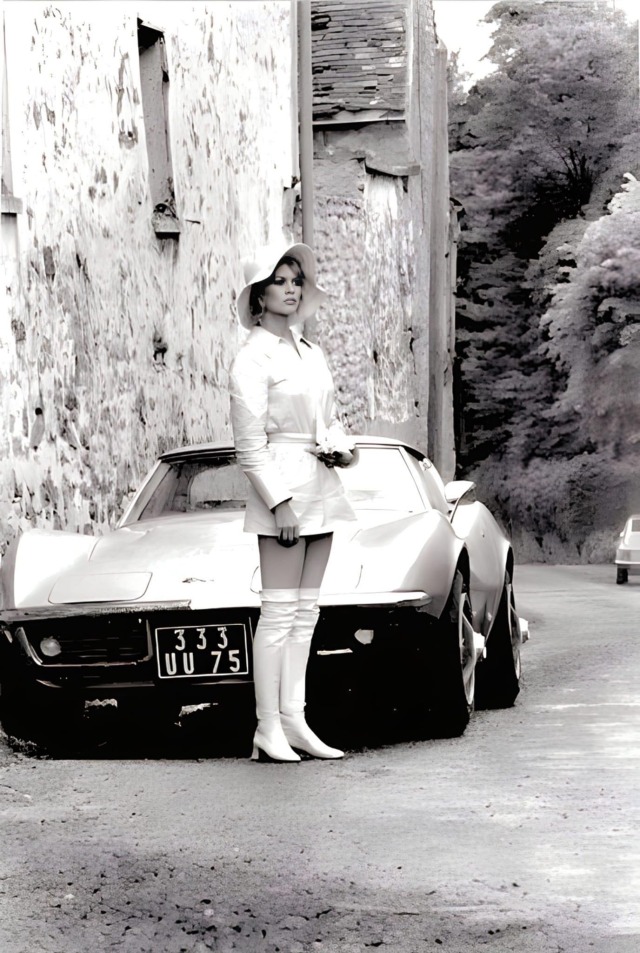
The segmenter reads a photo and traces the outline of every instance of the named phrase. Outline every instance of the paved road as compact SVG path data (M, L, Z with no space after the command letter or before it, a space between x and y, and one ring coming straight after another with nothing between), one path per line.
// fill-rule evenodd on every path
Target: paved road
M640 582L615 587L612 567L520 567L516 576L520 613L531 620L532 641L525 647L523 689L513 710L477 713L463 739L404 742L354 752L342 762L263 766L225 754L214 738L216 723L198 712L184 720L183 738L148 757L117 747L108 731L109 711L95 711L94 750L81 759L55 761L0 749L3 849L0 861L0 949L5 953L89 953L114 950L135 953L204 953L209 950L272 953L364 953L373 947L398 953L495 951L499 953L638 953L640 945Z

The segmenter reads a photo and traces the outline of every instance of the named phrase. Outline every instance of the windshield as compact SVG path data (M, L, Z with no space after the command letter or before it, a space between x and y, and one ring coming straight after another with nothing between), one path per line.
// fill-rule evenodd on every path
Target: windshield
M162 461L152 475L132 511L127 517L127 522L150 519L175 514L196 513L206 511L243 510L246 505L249 484L232 454L204 458L191 458ZM354 509L359 513L382 511L404 514L423 511L425 507L413 475L399 449L391 448L361 448L357 465L338 471Z

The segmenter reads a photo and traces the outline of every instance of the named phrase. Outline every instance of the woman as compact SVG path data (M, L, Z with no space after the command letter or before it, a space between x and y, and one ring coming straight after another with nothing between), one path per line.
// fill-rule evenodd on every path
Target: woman
M341 521L356 519L334 467L353 463L354 444L343 431L336 414L332 377L321 349L304 338L294 325L313 315L327 294L315 284L315 259L311 247L297 243L285 249L262 248L256 260L245 263L245 285L236 302L241 325L251 331L230 370L231 416L238 461L250 483L244 530L258 534L262 583L260 620L255 633L253 651L257 722L252 758L265 756L278 761L300 761L295 749L319 758L343 758L343 752L325 745L305 722L305 675L313 632L319 615L318 596L331 548L332 532Z

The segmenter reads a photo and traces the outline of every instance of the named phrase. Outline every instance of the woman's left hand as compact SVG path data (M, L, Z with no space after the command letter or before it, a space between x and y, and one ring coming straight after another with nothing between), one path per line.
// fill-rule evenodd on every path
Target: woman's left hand
M315 454L320 461L329 468L337 467L342 468L347 467L357 462L358 456L358 451L357 447L352 450L316 450Z
M333 466L341 468L348 467L357 462L359 453L357 446L353 450L337 451L334 453L335 459Z
M353 460L353 453L347 450L345 451L336 451L335 454L334 466L341 468L349 466Z

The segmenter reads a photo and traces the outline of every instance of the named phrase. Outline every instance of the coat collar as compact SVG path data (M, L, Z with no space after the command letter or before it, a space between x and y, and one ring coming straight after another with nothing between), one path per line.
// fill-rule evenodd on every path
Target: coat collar
M250 332L249 339L259 345L262 350L270 356L274 354L280 345L289 346L280 337L260 326L254 326ZM300 344L305 344L309 349L313 346L296 328L291 328L292 335L297 348L300 349Z

